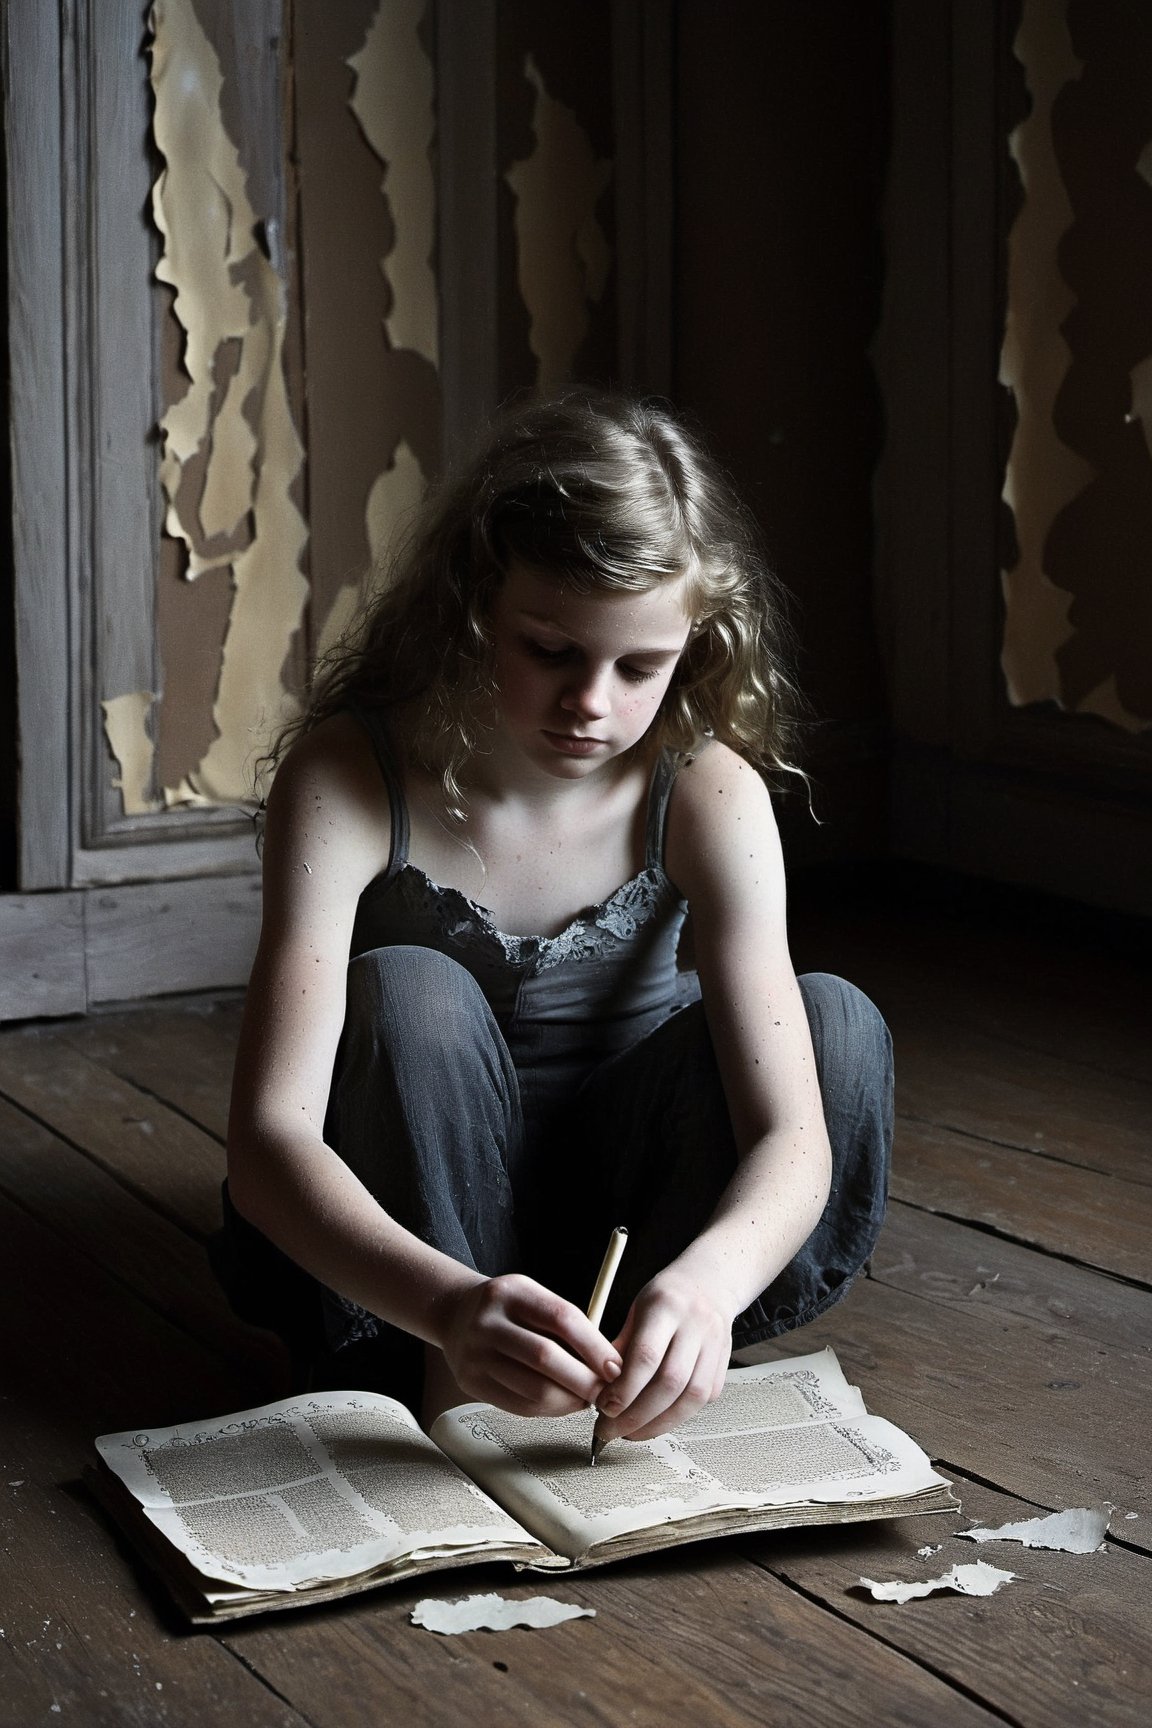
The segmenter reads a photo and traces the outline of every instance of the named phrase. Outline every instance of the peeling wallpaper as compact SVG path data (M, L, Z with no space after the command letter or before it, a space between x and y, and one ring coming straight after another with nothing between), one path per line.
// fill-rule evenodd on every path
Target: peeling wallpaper
M530 316L529 343L537 362L536 382L542 390L552 389L573 375L574 362L590 327L589 306L602 299L611 262L611 249L596 210L612 176L612 162L596 158L590 138L573 111L550 94L534 58L527 56L523 74L534 92L532 154L510 166L505 175L516 200L515 225L520 293Z
M439 467L441 422L434 26L429 0L286 0L242 21L223 0L155 0L148 20L154 143L162 164L150 205L161 248L155 278L168 292L160 329L159 479L165 510L157 561L156 629L161 689L102 692L101 707L113 782L125 816L251 801L254 765L272 730L296 709L303 666L337 642ZM510 205L501 206L516 259L514 293L530 331L530 355L501 368L501 388L554 384L575 373L593 310L604 300L612 253L601 200L613 171L572 104L570 84L595 90L596 130L604 133L603 96L592 76L607 38L591 41L583 22L548 14L544 62L580 42L565 62L563 100L525 43L540 26L536 9L510 8L497 49L505 80L518 78L532 120L527 150L503 141ZM279 78L286 135L251 137L254 87L266 96ZM269 42L290 60L268 65Z
M183 336L179 362L181 381L160 419L160 480L166 502L164 534L177 545L178 570L187 583L216 571L226 572L229 595L212 699L210 736L203 752L174 783L156 781L142 693L116 693L103 700L107 737L119 763L125 814L161 807L229 804L250 798L254 764L270 727L292 710L282 671L309 597L301 566L307 529L294 494L305 456L288 399L283 356L287 311L284 283L261 246L238 151L223 122L221 64L192 4L158 0L150 14L154 142L165 164L153 188L152 214L163 244L155 276L173 290L172 309Z
M164 514L156 565L157 689L99 690L109 776L125 816L160 818L170 809L241 804L251 799L253 764L274 725L295 709L306 665L338 639L439 467L441 439L435 12L430 0L261 0L261 19L280 19L279 64L251 59L256 26L240 45L235 0L155 0L148 20L154 144L161 166L150 201L158 241L158 478ZM1030 107L1006 144L1023 194L1008 240L1007 311L1000 367L1016 416L1003 484L1016 544L1003 572L1005 685L1013 704L1053 703L1135 733L1152 723L1152 584L1144 573L1152 540L1152 118L1152 13L1114 0L1023 0L1014 54ZM501 393L612 373L615 351L613 122L608 64L611 13L597 0L578 13L532 0L501 0L496 9L498 319L493 335ZM268 117L279 80L284 136Z
M1015 402L1016 424L1003 486L1015 523L1016 561L1003 573L1005 620L1002 662L1011 703L1054 702L1070 713L1094 715L1130 733L1152 725L1152 292L1152 87L1143 72L1152 61L1152 13L1114 0L1023 0L1015 48L1032 106L1009 140L1024 199L1009 236L1007 314L1000 373Z

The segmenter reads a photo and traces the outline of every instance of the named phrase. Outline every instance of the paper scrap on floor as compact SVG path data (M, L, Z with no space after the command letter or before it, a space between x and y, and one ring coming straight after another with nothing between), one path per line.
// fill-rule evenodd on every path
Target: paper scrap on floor
M479 1630L506 1630L519 1626L537 1629L553 1626L578 1617L595 1617L595 1610L545 1597L514 1600L492 1593L470 1596L455 1602L431 1598L422 1599L411 1611L411 1622L428 1630L447 1635Z
M880 1582L862 1577L859 1584L869 1590L875 1600L902 1603L943 1590L951 1590L971 1596L991 1596L1004 1584L1014 1579L1017 1574L1002 1570L982 1561L974 1563L953 1566L949 1572L936 1579L919 1582L888 1581Z
M955 1535L980 1543L993 1540L1017 1541L1026 1546L1082 1554L1096 1552L1101 1548L1109 1523L1109 1511L1079 1508L1067 1510L1024 1521L1008 1523L997 1528L975 1527L965 1531L956 1531Z

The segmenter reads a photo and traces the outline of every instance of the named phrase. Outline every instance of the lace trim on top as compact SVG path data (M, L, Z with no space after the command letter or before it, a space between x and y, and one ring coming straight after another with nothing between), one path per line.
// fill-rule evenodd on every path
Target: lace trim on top
M496 944L508 965L534 973L544 972L566 961L598 960L635 936L639 929L681 902L679 894L662 869L649 867L617 889L607 900L579 915L557 936L515 935L498 930L489 910L454 888L437 885L417 866L407 864L385 888L400 889L410 904L416 902L422 912L444 935Z

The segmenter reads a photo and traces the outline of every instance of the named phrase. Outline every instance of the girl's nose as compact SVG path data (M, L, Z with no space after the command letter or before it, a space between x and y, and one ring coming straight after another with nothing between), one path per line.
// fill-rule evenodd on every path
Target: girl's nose
M605 718L611 711L611 703L609 698L607 674L597 676L588 674L574 681L561 695L561 706L567 711L594 720Z

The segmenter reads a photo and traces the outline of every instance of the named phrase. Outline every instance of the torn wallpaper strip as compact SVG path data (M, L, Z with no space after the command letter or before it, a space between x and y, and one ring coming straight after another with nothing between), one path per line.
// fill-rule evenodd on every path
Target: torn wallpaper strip
M530 316L529 344L538 361L537 384L544 391L571 377L573 365L590 325L588 304L599 301L606 287L612 252L595 210L612 177L612 162L596 158L590 139L572 110L552 97L532 56L527 57L524 74L537 93L532 125L536 141L532 156L513 164L504 175L516 198L515 224L520 291Z
M380 264L391 291L391 307L384 322L391 347L410 349L439 365L438 291L432 263L436 245L436 190L432 156L435 139L435 100L433 67L419 32L425 9L424 0L382 0L360 51L347 62L357 75L350 105L369 144L385 167L382 189L390 206L394 233L392 249Z
M121 792L124 815L146 814L158 807L152 792L154 744L147 727L154 697L152 691L136 691L101 701L106 739L119 769L118 778L111 783Z
M1074 218L1054 147L1050 113L1058 94L1080 71L1062 10L1043 0L1025 0L1014 50L1025 71L1032 108L1009 138L1026 196L1008 237L1008 294L999 379L1015 397L1017 419L1002 494L1013 511L1019 556L1013 570L1004 572L1005 618L1002 662L1011 702L1017 705L1061 697L1056 652L1073 632L1068 618L1071 596L1052 582L1044 570L1044 543L1056 515L1091 479L1095 470L1060 440L1052 420L1056 399L1070 364L1070 351L1059 327L1077 302L1059 268L1058 247Z
M225 564L231 569L233 596L213 711L216 738L180 788L164 788L165 802L232 803L251 798L253 762L273 726L292 710L281 672L303 615L309 588L299 566L308 531L291 493L304 461L290 407L283 365L286 309L283 283L257 243L257 216L248 200L242 163L221 119L221 64L191 5L156 0L150 16L155 142L166 164L154 187L153 214L165 247L156 273L175 293L174 310L185 334L183 361L189 388L162 416L161 480L167 501L166 530L187 546L189 577ZM194 505L182 484L186 465L206 450L209 458L201 497ZM218 549L211 540L245 522L247 545ZM217 383L217 368L232 368L222 392Z

